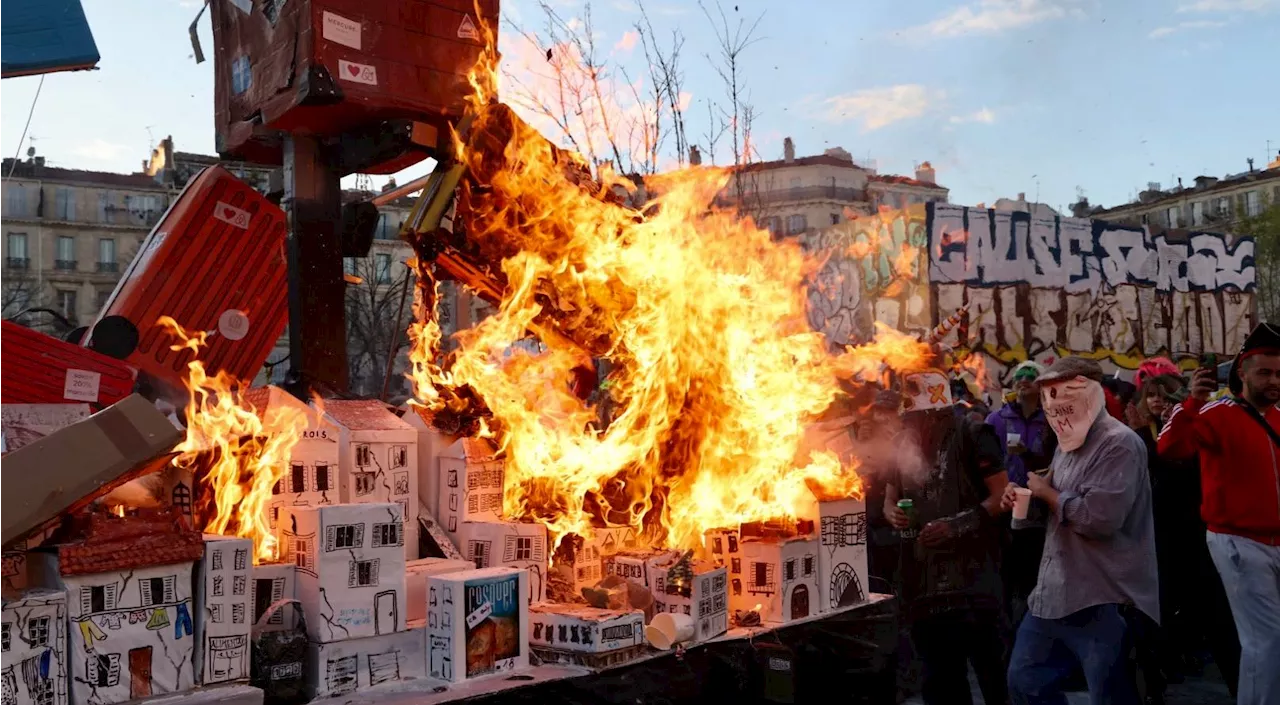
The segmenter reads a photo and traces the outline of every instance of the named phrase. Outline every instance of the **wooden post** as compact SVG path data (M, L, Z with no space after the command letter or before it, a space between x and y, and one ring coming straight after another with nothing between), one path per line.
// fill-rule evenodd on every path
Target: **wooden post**
M285 388L301 399L308 400L311 391L343 393L347 390L349 373L346 350L345 295L340 231L341 205L340 171L333 150L314 137L287 135L284 142L284 196L281 204L288 217L287 247L290 369Z

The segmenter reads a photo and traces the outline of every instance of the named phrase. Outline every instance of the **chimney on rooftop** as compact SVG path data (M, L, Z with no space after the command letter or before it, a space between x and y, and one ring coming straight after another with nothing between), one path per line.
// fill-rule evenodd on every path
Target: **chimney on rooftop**
M791 163L795 161L795 147L792 138L788 137L784 139L784 162Z
M920 164L915 170L916 176L916 180L925 183L932 184L936 184L936 173L930 162L926 161Z
M388 178L388 180L381 189L381 193L385 193L389 191L394 190L397 186L394 176Z
M45 167L45 156L33 156L33 162L36 167Z
M1017 201L1021 203L1026 203L1025 192L1019 192L1017 197Z
M689 149L689 164L692 166L700 166L702 162L702 158L698 146L692 145Z

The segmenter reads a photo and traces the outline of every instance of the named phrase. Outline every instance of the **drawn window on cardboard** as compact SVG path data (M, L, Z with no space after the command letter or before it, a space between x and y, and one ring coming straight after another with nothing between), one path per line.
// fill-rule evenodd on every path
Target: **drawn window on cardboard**
M261 578L255 579L254 606L254 619L255 623L261 619L271 605L283 598L285 578ZM269 624L283 624L284 610L276 610L268 621Z
M29 618L27 624L27 640L31 648L48 646L49 641L51 617L47 616Z
M290 477L290 491L293 493L302 493L306 491L306 478L305 465L301 463L292 463Z
M487 541L473 541L468 542L468 555L471 561L475 564L477 569L481 569L489 567L491 558L490 552L491 542Z
M81 588L81 615L95 614L115 610L117 598L117 588L116 583L102 586L85 586Z
M295 561L298 568L310 571L314 571L314 562L310 553L311 543L309 539L300 538L296 539L295 556Z
M814 572L814 557L811 555L806 555L803 559L802 575L806 577L812 576Z
M218 571L223 569L223 559L221 549L212 551L211 562L212 566L212 570Z
M712 552L715 554L723 554L723 540L721 536L717 536L712 539L713 544L712 547Z
M244 596L246 593L247 576L242 575L233 576L233 580L232 595Z
M409 494L410 490L408 472L399 472L394 474L395 494L400 495Z
M504 562L517 561L541 561L541 542L535 541L535 537L519 536L509 536L505 538L504 557Z
M370 472L361 472L353 474L356 496L362 496L371 494L375 491L376 485L376 473Z
M34 681L28 681L29 688L35 705L52 705L54 697L54 682L52 678L35 677ZM39 667L36 658L26 660L23 664L24 674L29 670L36 671Z
M398 660L398 651L389 651L384 653L368 655L368 665L369 677L371 686L390 681L397 681L401 678Z
M2 628L2 642L0 642L0 646L2 646L2 651L8 652L11 647L11 624L5 621Z
M326 526L325 551L329 552L346 549L363 548L364 523L359 524Z
M175 593L176 575L159 578L141 579L138 583L140 594L140 604L144 607L160 606L175 602Z
M355 451L355 465L358 467L368 467L373 465L372 454L370 446L366 444L361 444L356 446Z
M243 624L245 621L245 605L242 603L237 603L232 605L232 623L237 624Z
M247 569L247 549L235 549L234 560L234 570L242 571Z
M728 547L729 553L738 553L738 537L734 534L729 534L727 537L728 543Z
M734 574L741 574L741 558L732 558L730 564L730 572Z
M86 679L92 685L98 687L113 687L119 684L121 655L116 653L113 654L92 654L87 658L86 667Z
M862 545L866 543L866 513L859 513L855 514L847 514L840 516L842 533L841 536L843 546L851 546Z
M284 480L280 479L274 484L272 488L272 495L281 495L284 491Z
M224 576L213 576L212 593L213 596L224 596Z
M836 546L838 543L838 525L839 527L838 518L833 516L823 516L821 519L821 544L824 546Z
M369 560L354 560L349 562L348 587L369 587L378 585L379 559L371 559Z
M209 604L208 607L209 608L210 620L213 623L222 623L223 619L222 610L222 604Z
M775 588L775 568L774 564L765 562L752 562L752 569L751 580L748 587L748 592L755 594L761 593L768 595L773 593Z
M326 680L330 695L353 693L356 689L358 680L357 676L358 658L357 654L328 661L327 666Z
M330 469L327 463L316 463L315 478L316 491L323 492L332 490Z
M389 464L391 469L407 467L408 449L406 445L392 445L389 450L390 463Z
M373 525L373 538L372 547L376 548L403 545L403 536L402 525L397 522L395 523L382 523Z
M269 524L270 528L274 529L278 526L280 507L278 506L271 506L269 514Z
M784 580L791 581L796 579L796 559L788 559L784 565Z
M183 483L177 483L171 493L171 504L181 512L184 516L191 516L191 493L189 488Z

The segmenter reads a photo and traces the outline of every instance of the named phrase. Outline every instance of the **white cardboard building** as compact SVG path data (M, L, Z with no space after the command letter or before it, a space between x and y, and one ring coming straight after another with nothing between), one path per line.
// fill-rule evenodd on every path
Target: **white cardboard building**
M261 417L280 409L288 409L305 415L308 423L291 452L285 476L273 487L270 508L270 521L279 538L279 526L282 514L294 507L334 504L346 501L339 462L339 430L310 406L276 386L254 387L243 394L243 401L252 406Z
M253 543L251 539L205 534L205 553L199 564L195 583L196 599L195 628L196 652L195 659L197 680L202 686L249 679L250 636L253 619L252 602L252 569Z
M45 589L33 589L12 600L6 599L3 605L3 642L0 657L2 662L3 698L5 705L68 705L67 648L67 596L65 592Z
M420 625L404 631L389 634L324 643L310 643L305 678L307 694L312 698L320 698L347 695L376 686L399 681L426 678L426 629Z
M736 609L753 609L758 603L761 620L771 623L784 623L818 614L820 610L818 563L818 540L812 536L807 535L783 539L749 539L742 542L744 577L744 589L746 601L752 603L750 607L737 607L738 600L730 599Z
M503 521L499 522L465 522L459 526L457 544L465 559L474 564L477 569L502 566L522 569L529 573L529 589L530 603L544 601L546 593L546 579L549 566L549 537L545 527L539 524Z
M430 576L427 583L428 599L428 676L454 683L487 675L506 672L526 666L529 661L529 571L503 567Z
M858 498L831 496L814 487L810 487L813 499L802 512L805 518L814 521L819 533L818 582L821 610L825 612L863 602L869 598L867 566L867 519L865 502Z
M325 643L395 633L406 629L404 540L406 535L401 505L397 503L366 504L362 503L300 508L292 515L298 531L293 540L293 556L298 572L298 597L304 609L309 636L314 642Z

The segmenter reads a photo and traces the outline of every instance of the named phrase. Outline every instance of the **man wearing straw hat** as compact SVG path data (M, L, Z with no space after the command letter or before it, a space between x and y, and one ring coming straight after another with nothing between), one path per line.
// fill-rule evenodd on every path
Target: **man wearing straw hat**
M1044 552L1036 586L1028 600L1028 612L1018 629L1008 671L1009 692L1014 703L1066 703L1061 688L1079 667L1083 671L1093 703L1137 703L1138 697L1127 655L1143 619L1159 622L1158 588L1151 495L1145 444L1128 426L1106 413L1101 369L1096 361L1069 356L1052 364L1039 379L1044 410L1059 443L1047 477L1032 473L1026 478L1032 497L1042 500L1050 510ZM1013 484L1004 491L1003 506L1012 509L1018 496Z

